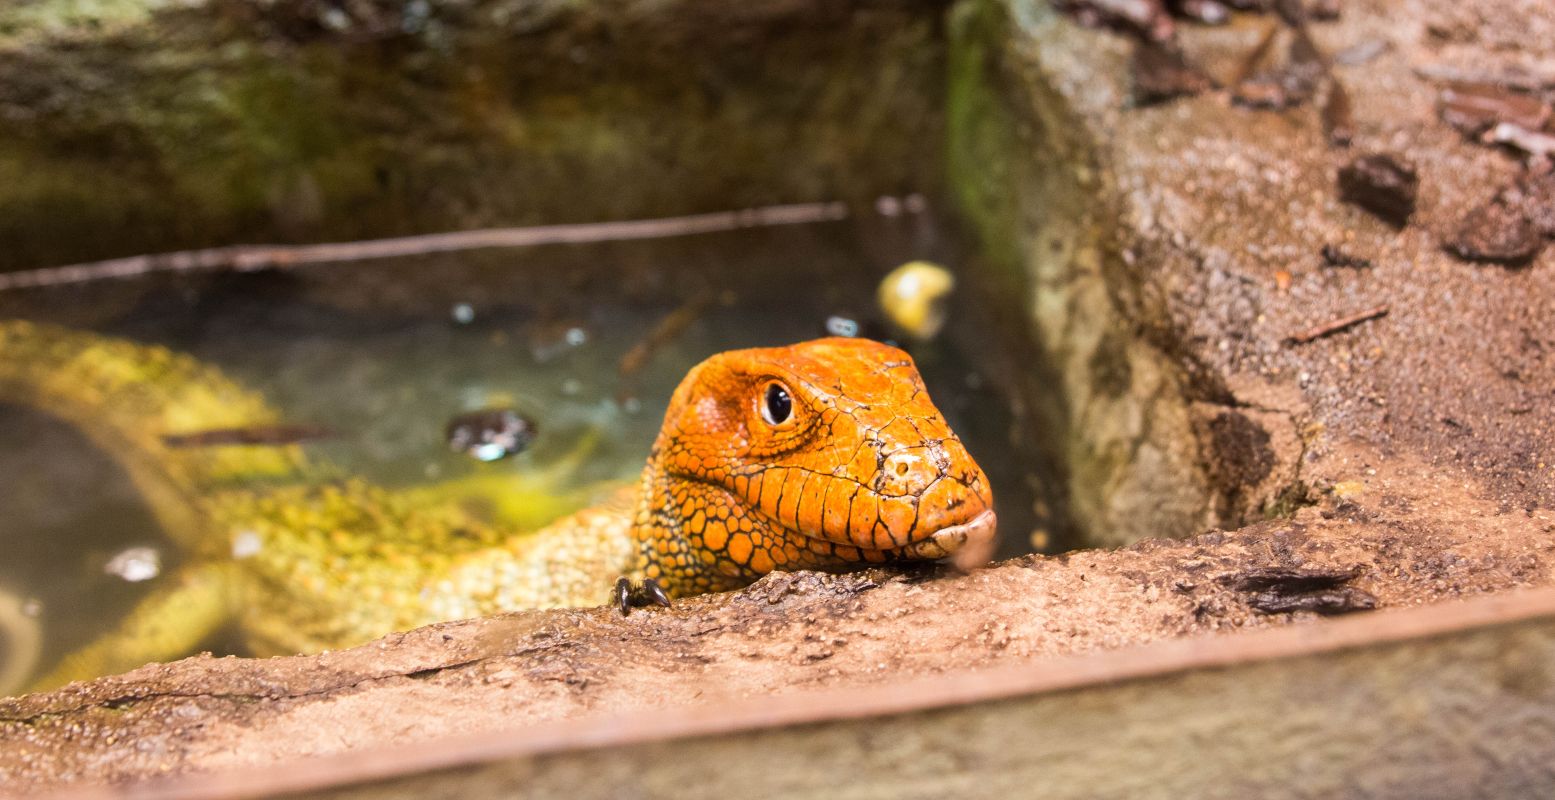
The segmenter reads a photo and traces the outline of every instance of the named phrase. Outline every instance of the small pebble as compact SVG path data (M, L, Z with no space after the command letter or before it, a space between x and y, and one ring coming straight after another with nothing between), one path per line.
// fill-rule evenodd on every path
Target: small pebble
M1396 228L1403 228L1414 211L1419 181L1413 165L1391 154L1375 153L1358 157L1340 171L1338 180L1341 197L1344 201L1365 209Z
M860 335L861 327L858 321L845 317L833 315L828 317L825 322L825 330L827 334L832 336L852 338Z
M1499 123L1510 123L1531 130L1539 130L1550 117L1551 109L1538 99L1529 95L1513 92L1503 87L1486 84L1458 83L1441 90L1438 107L1441 119L1467 136L1478 137Z
M141 582L157 577L160 573L161 567L160 552L154 548L141 546L129 548L118 553L104 565L104 572L130 582Z
M1446 243L1447 249L1465 260L1515 266L1523 265L1532 259L1542 247L1543 243L1538 231L1528 217L1520 209L1512 207L1497 198L1471 211L1463 220L1458 230Z
M1321 256L1328 267L1345 267L1359 269L1369 269L1373 267L1373 262L1368 259L1354 255L1333 244L1324 244L1320 251Z
M532 441L537 431L534 424L511 409L489 409L460 415L449 421L445 429L445 439L452 450L464 453L480 461L489 462L509 457L523 451Z
M1369 39L1336 52L1333 57L1333 62L1338 65L1351 66L1362 65L1375 59L1391 48L1391 44L1387 40L1375 39Z
M1180 97L1196 95L1214 88L1214 82L1202 71L1188 63L1180 52L1158 43L1142 41L1135 45L1131 66L1134 102L1138 106L1147 106Z
M878 214L885 217L897 217L903 212L902 203L898 198L890 196L880 196L875 203L875 209Z

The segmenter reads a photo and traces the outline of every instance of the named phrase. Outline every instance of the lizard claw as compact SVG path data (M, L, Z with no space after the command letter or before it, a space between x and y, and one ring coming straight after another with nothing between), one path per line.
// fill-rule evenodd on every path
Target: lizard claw
M614 589L615 602L623 616L628 615L632 607L642 607L652 604L664 607L670 606L670 598L655 578L646 578L640 585L634 586L627 577L623 576L617 580Z

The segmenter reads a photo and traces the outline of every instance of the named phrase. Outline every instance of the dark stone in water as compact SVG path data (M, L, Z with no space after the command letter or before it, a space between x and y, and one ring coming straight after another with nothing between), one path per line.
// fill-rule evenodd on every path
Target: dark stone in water
M1377 153L1358 157L1340 170L1338 179L1341 199L1366 210L1395 227L1402 228L1414 211L1419 181L1413 165L1391 154Z
M480 461L496 461L522 452L532 441L537 432L535 424L511 409L487 409L457 416L450 420L445 429L445 439L452 450L464 453Z

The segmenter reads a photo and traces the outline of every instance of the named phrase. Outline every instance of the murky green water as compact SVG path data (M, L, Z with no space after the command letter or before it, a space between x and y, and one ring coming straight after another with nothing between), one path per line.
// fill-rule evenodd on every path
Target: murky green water
M319 267L283 273L174 276L0 295L0 317L28 316L184 350L265 394L292 422L322 425L339 435L307 446L309 453L388 486L410 486L482 471L526 473L551 466L591 428L604 434L576 482L636 477L672 390L690 366L720 349L783 344L821 336L829 314L872 314L875 283L885 272L905 260L928 257L956 267L960 258L927 215L908 215L644 243L558 247ZM122 471L68 427L37 411L0 405L0 590L19 597L43 631L45 664L107 629L176 566L180 555L167 544ZM969 294L956 305L948 331L936 343L912 348L936 401L990 476L997 498L1004 555L1028 551L1031 531L1047 524L1036 509L1039 455L1011 441L1012 404L988 355L1002 346ZM511 403L535 420L541 430L532 448L516 458L485 465L444 446L444 424L457 413ZM718 299L687 328L656 351L640 374L623 381L617 364L658 322L700 290ZM153 547L162 557L160 576L133 582L106 566L132 547ZM234 636L210 644L233 651Z

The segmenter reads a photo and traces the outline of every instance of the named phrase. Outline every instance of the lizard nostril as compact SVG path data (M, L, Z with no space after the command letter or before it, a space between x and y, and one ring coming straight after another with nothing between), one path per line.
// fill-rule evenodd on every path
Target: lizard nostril
M921 448L906 448L884 458L875 477L876 490L889 495L899 496L918 493L922 491L939 476L933 464L926 460Z

